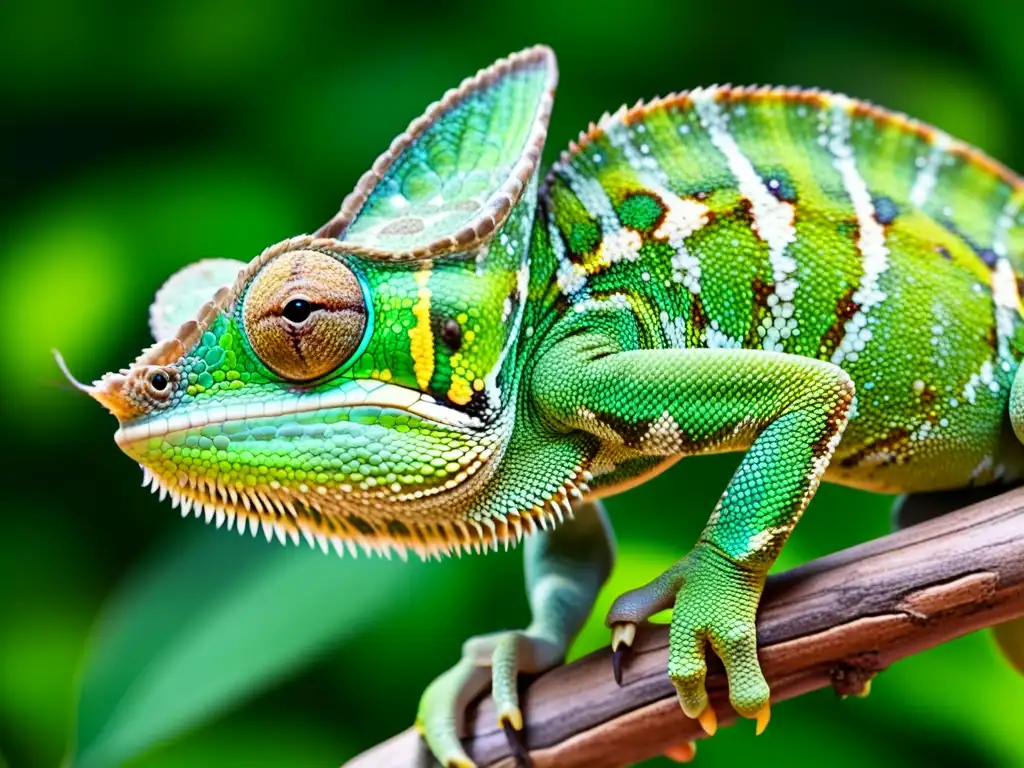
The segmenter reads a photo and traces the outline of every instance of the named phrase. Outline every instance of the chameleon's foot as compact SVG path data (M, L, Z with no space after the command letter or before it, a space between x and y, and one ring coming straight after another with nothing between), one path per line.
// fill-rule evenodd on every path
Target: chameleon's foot
M637 623L674 603L670 632L669 676L676 689L681 706L687 716L698 720L706 733L712 735L717 729L717 716L710 706L705 686L706 670L705 645L709 644L722 660L727 672L731 703L739 714L757 720L757 733L763 732L770 718L769 691L757 658L755 617L765 575L742 568L706 545L698 545L689 555L646 586L626 593L616 600L605 622L613 628L613 644L622 647L629 631L618 627Z
M605 514L595 502L581 502L575 509L575 520L552 531L541 532L528 539L524 547L526 578L533 620L527 630L501 632L469 639L463 646L461 661L430 684L421 698L416 725L436 759L443 765L470 768L474 765L460 742L464 713L469 703L490 686L498 725L508 737L510 751L521 767L532 764L521 736L525 722L519 703L517 682L520 674L537 674L563 663L567 648L588 616L596 596L612 567L613 545Z
M461 661L429 685L421 698L416 725L433 754L445 768L475 768L475 764L464 751L459 738L466 706L487 688L489 681L497 716L497 724L505 732L512 753L521 768L529 768L532 762L520 736L524 722L518 699L517 677L522 673L538 673L561 663L565 649L550 640L521 631L510 631L470 639L464 646Z
M688 741L672 746L663 753L665 757L674 762L679 763L689 763L695 758L697 747L695 741Z

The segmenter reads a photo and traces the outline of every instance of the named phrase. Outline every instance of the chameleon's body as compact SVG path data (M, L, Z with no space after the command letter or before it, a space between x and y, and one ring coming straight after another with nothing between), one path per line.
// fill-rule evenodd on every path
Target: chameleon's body
M619 598L608 617L616 645L631 643L636 623L674 602L670 672L686 712L714 730L703 682L705 640L725 660L735 708L766 724L768 691L756 660L754 618L764 577L821 479L890 492L927 491L1014 480L1024 469L1024 450L1012 434L1024 414L1015 378L1023 351L1017 275L1024 274L1024 187L1012 173L939 131L841 96L790 90L710 88L619 111L589 129L541 182L538 167L556 77L551 52L538 47L494 66L436 104L391 147L322 230L272 247L251 263L205 261L174 276L157 296L151 327L161 341L120 374L110 374L88 389L121 419L117 442L146 469L147 483L220 526L334 545L429 555L509 544L528 532L527 576L535 622L523 633L506 633L468 643L463 661L427 689L419 722L435 754L448 764L469 764L454 733L454 709L490 665L502 722L519 728L514 677L558 663L611 566L610 537L596 498L640 482L684 455L749 449L694 550L656 581ZM196 318L173 330L226 282ZM573 512L576 521L548 531Z

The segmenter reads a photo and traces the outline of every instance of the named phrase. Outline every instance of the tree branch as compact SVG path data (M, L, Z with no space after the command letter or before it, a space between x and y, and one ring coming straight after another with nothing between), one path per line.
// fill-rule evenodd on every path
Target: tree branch
M760 608L758 634L762 666L777 702L832 684L840 693L856 693L868 679L897 660L981 628L1024 616L1024 490L1018 490L814 561L770 579ZM682 715L667 675L668 627L651 625L640 630L635 647L625 660L622 689L614 684L608 648L539 676L524 689L521 702L526 719L525 738L536 766L617 768L654 756L683 741L704 736L698 724ZM498 727L489 697L467 715L467 751L482 766L509 768L514 766L504 734ZM433 765L412 728L351 760L346 768L404 768ZM728 702L725 677L720 664L709 654L708 691L720 722L729 723L737 717Z

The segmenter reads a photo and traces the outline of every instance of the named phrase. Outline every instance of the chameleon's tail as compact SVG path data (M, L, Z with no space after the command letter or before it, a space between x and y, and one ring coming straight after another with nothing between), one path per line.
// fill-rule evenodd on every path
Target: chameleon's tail
M996 643L1008 661L1020 674L1024 676L1024 617L996 626L991 630Z

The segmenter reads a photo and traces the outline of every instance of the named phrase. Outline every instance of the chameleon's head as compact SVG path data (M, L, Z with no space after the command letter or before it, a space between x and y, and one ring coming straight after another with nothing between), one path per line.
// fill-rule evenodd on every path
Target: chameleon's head
M499 63L449 94L399 138L346 199L338 215L316 233L271 246L249 264L222 259L201 261L172 276L159 291L151 312L151 328L158 341L127 368L82 387L120 420L116 443L144 468L146 482L182 506L217 522L295 539L301 534L340 547L342 542L427 552L480 543L480 527L456 522L472 493L492 475L509 438L516 387L516 343L529 283L529 239L536 196L537 165L551 103L555 67L548 51L540 47ZM478 133L491 122L501 134Z

